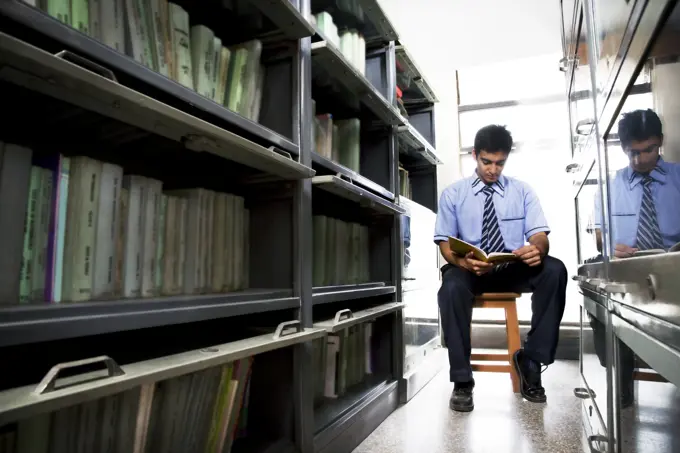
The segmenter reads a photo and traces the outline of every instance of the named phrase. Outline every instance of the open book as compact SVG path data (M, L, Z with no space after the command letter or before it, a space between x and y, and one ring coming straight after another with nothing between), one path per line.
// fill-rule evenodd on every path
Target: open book
M449 237L449 244L452 251L457 255L464 256L471 252L472 252L475 258L480 261L492 263L498 263L516 260L519 258L512 253L494 252L487 255L484 251L479 248L457 238Z

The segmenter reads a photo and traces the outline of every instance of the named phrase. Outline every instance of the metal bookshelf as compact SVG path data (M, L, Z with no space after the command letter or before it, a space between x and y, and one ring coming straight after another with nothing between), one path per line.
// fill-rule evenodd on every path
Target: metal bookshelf
M122 166L126 171L161 180L167 189L196 187L243 196L250 213L249 286L244 291L65 303L0 304L0 358L16 365L12 374L0 377L0 425L101 398L253 356L247 433L235 442L231 451L255 453L349 453L396 408L403 390L402 236L398 165L404 159L425 182L414 184L414 193L427 194L436 180L435 165L441 162L434 148L434 117L431 103L411 105L408 120L398 109L396 99L397 34L376 0L360 0L364 18L359 24L336 8L342 26L358 28L366 36L366 75L361 74L315 30L308 18L321 8L334 8L325 0L248 0L247 15L240 16L236 2L176 0L194 20L213 28L227 46L256 38L262 40L265 75L260 122L252 121L150 69L20 0L0 0L0 94L16 109L3 131L0 141L16 143L41 153L55 150L67 156L84 155ZM369 279L367 283L312 287L313 215L326 215L369 227ZM315 405L313 393L315 375L312 342L365 323L372 323L375 372L337 397ZM355 172L312 151L312 99L339 118L361 118L361 170ZM437 202L427 195L413 196L428 208ZM31 360L18 366L21 357Z

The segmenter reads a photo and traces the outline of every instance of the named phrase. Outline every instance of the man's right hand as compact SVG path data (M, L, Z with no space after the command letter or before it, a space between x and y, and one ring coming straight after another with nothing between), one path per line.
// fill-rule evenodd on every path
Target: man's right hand
M638 251L638 249L622 244L617 244L615 247L615 257L618 258L627 258L632 257L634 253Z
M475 259L473 252L469 252L466 256L458 258L458 262L460 267L469 271L473 273L478 276L482 276L494 268L494 264L488 263L481 261Z

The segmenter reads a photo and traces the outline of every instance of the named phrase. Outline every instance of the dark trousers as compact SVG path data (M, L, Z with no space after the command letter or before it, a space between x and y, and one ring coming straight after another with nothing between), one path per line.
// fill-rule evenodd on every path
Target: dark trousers
M547 255L540 266L530 267L522 263L514 263L506 267L479 277L468 271L448 264L442 268L442 285L438 293L438 302L440 310L445 344L448 348L451 382L466 382L472 380L472 372L470 364L471 346L470 334L474 296L486 292L532 292L532 312L531 327L524 346L525 354L532 359L546 365L553 363L559 336L559 328L565 307L567 272L563 262Z

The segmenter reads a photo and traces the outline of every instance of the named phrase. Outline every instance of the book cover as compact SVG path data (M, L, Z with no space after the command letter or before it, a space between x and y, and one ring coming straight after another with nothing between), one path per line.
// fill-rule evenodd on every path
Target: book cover
M464 256L471 252L473 253L475 259L489 263L499 263L513 261L518 259L518 257L512 253L496 252L488 254L479 248L457 238L449 237L449 245L452 251L459 256Z

